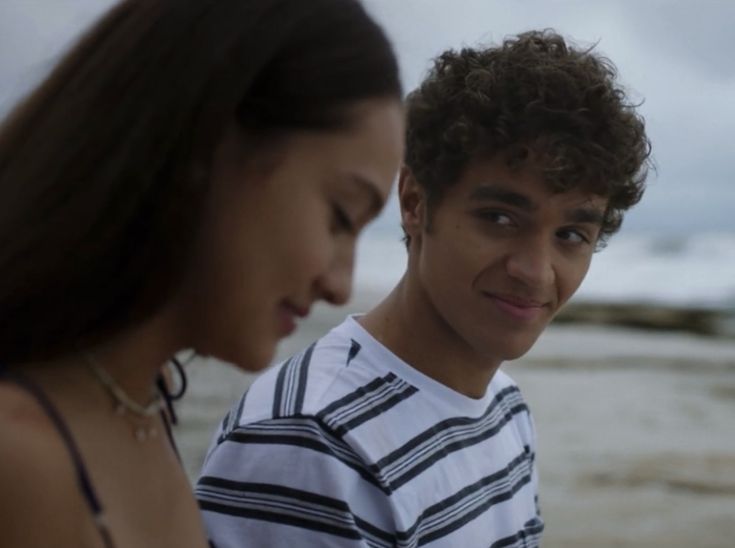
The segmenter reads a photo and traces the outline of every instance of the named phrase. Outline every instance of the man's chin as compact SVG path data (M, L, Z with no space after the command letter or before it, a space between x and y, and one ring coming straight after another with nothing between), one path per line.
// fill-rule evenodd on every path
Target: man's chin
M520 342L507 348L504 356L502 361L510 361L517 360L521 358L527 354L536 343L538 339L537 335L533 340L529 341L528 340Z

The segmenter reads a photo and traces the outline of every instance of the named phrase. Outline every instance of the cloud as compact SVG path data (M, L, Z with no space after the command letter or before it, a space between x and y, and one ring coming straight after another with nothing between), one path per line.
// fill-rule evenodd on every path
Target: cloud
M640 111L646 119L658 170L642 203L631 217L630 226L671 231L674 224L682 230L735 230L735 217L730 213L735 201L735 165L731 160L733 153L730 136L735 130L735 64L731 58L735 45L735 34L731 28L735 18L735 3L725 0L706 0L698 2L617 0L575 1L531 0L366 0L367 7L385 27L399 54L404 80L408 89L414 88L430 65L430 59L445 49L500 41L506 36L532 29L553 28L581 45L597 44L596 50L610 58L619 69L619 77L634 99L643 102Z
M114 0L1 0L0 5L0 114L10 108L17 99L37 82L44 77L76 36L107 8L112 4Z
M671 213L686 211L685 224L690 228L713 227L735 231L735 217L729 213L735 203L735 165L732 161L731 135L735 129L735 64L730 57L735 49L735 32L730 28L735 20L735 3L728 0L701 0L695 3L672 0L493 0L363 0L369 11L384 25L396 48L407 90L416 86L429 67L432 58L445 49L500 41L506 36L534 28L553 28L583 45L597 44L597 50L610 58L619 69L620 78L635 99L644 101L640 109L645 117L659 171L631 226L644 225L669 230ZM0 5L0 114L45 74L80 30L112 4L112 0L1 0Z

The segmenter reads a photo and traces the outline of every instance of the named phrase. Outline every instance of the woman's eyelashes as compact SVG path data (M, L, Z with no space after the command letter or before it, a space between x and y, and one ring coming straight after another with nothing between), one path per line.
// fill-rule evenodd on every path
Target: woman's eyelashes
M332 204L333 216L333 225L332 225L334 232L347 233L354 235L357 233L357 226L350 216L342 206L335 202Z

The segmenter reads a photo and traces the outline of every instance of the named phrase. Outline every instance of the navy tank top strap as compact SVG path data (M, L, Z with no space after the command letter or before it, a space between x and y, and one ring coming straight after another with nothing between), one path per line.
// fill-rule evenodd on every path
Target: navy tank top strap
M0 363L0 379L6 379L16 384L28 392L38 403L50 420L62 439L72 460L80 490L86 501L92 513L95 524L102 538L104 548L115 548L107 523L103 507L95 491L82 457L77 445L71 433L59 412L40 388L24 376L16 373L11 373Z
M188 387L188 380L182 363L174 356L170 361L179 377L179 386L176 392L172 393L168 382L162 373L157 374L156 385L158 390L162 397L166 408L161 410L160 414L163 421L167 437L170 444L180 463L182 462L178 448L173 435L172 425L178 425L178 418L175 410L174 403L183 397Z

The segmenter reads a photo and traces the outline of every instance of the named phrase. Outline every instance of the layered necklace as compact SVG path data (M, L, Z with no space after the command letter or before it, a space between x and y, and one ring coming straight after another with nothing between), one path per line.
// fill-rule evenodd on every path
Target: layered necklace
M140 442L144 442L149 439L156 438L158 434L155 417L160 414L164 407L164 401L160 393L156 389L152 390L150 401L143 406L131 398L115 380L96 360L91 354L85 354L85 360L90 370L96 379L105 389L111 397L115 404L114 413L128 421L132 426L135 439Z

